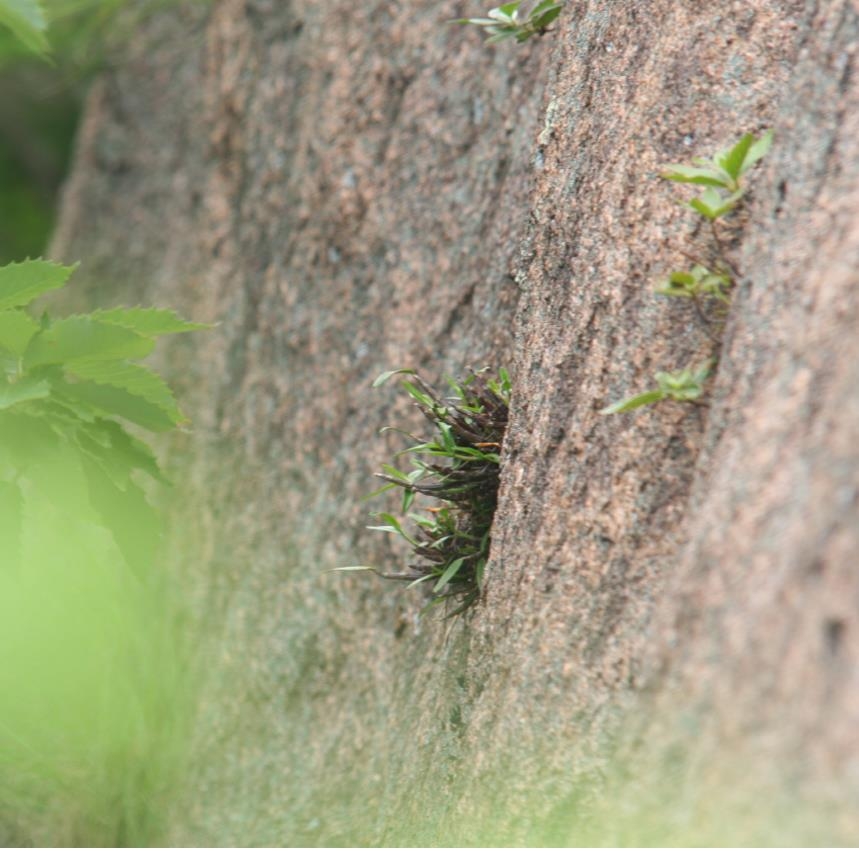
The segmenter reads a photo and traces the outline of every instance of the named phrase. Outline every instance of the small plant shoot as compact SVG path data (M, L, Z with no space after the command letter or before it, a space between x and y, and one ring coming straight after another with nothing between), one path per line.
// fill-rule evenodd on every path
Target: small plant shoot
M384 464L378 476L385 484L367 497L371 498L395 489L401 492L399 517L387 512L375 513L379 522L368 529L394 534L407 542L413 554L405 573L389 574L368 566L348 566L335 571L371 571L384 578L407 582L410 587L424 585L429 591L431 600L425 609L452 600L456 605L450 616L466 611L480 596L490 547L490 530L497 502L500 456L506 426L511 388L508 373L502 369L494 379L486 376L484 371L472 372L461 382L448 380L452 396L442 397L412 370L386 371L372 385L376 388L397 374L402 376L401 386L433 429L425 440L389 426L384 431L400 432L415 441L396 455L397 464ZM399 458L408 458L410 466L404 470ZM416 511L418 500L431 503Z
M660 295L690 299L712 298L726 304L730 302L729 293L733 283L730 275L724 272L715 272L700 264L697 264L687 271L674 271L657 285L655 292Z
M463 18L452 21L452 23L475 25L482 28L487 35L486 44L494 44L512 38L518 43L525 42L533 36L544 34L563 9L564 1L542 0L527 13L523 13L521 0L516 0L491 9L484 18Z
M737 272L726 256L726 250L717 227L717 220L733 211L748 191L743 179L747 172L767 154L773 142L773 130L767 130L758 139L749 133L743 135L736 144L716 153L711 159L693 158L692 165L676 164L667 166L660 176L668 180L705 187L703 194L683 205L704 217L715 245L715 261L707 263L695 262L694 256L686 255L695 263L690 269L673 271L656 284L655 293L664 296L691 300L704 324L709 324L715 319L723 319L730 302ZM713 357L696 366L673 373L661 372L655 374L656 387L607 406L600 411L602 415L621 413L666 400L703 404L700 399L704 392L704 383L716 362ZM702 306L705 301L717 305L717 316L708 315ZM708 335L716 342L718 338L709 331Z
M655 374L656 388L644 392L617 402L603 409L600 413L605 415L625 412L666 400L672 400L680 402L698 402L704 391L704 383L710 373L715 362L711 359L693 368L689 368L673 373L659 372Z
M715 154L711 159L693 158L692 165L674 164L665 167L661 176L668 180L706 187L701 195L683 204L712 222L734 210L747 191L742 177L770 150L773 139L773 130L768 130L757 139L750 133L744 134L736 144Z

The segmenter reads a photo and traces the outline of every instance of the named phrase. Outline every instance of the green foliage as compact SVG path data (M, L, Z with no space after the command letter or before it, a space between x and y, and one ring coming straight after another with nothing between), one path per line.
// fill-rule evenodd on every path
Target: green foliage
M27 57L49 58L59 65L71 65L93 70L102 59L107 39L124 38L147 16L161 9L175 4L176 0L138 0L132 3L127 0L0 0L0 69L11 62L17 62Z
M39 0L0 0L0 24L4 25L27 50L37 54L47 54L49 47L45 32L47 28L47 23L44 11Z
M41 0L0 0L0 101L4 105L0 117L0 263L43 253L53 226L57 193L65 176L71 152L73 137L90 77L111 61L121 62L128 53L126 45L144 18L176 0Z
M670 273L668 277L659 282L655 290L657 294L674 297L696 300L704 298L711 298L726 304L731 303L729 294L733 284L732 278L727 272L713 271L700 264L696 264L687 271L675 271Z
M521 15L522 0L516 0L490 10L485 18L462 18L451 22L454 23L475 25L481 27L487 35L486 43L493 44L513 37L520 44L535 35L542 35L563 10L564 0L541 0L525 15Z
M399 518L387 511L375 514L381 523L368 528L397 535L410 545L413 560L404 574L387 574L367 566L349 566L340 571L370 570L385 578L409 582L409 587L428 584L431 592L430 607L452 599L458 604L450 615L461 613L479 598L490 547L490 532L497 501L500 455L506 425L511 388L509 376L503 368L495 378L485 377L483 371L470 373L463 382L448 380L453 396L442 398L412 370L389 371L376 378L375 388L397 374L408 376L400 384L433 428L433 436L423 440L405 432L401 433L416 442L396 455L408 457L412 465L407 471L386 463L377 476L386 483L368 498L394 489L402 491ZM410 511L417 497L428 498L433 504L420 513ZM405 529L406 519L414 525L412 533Z
M718 302L721 318L730 302L734 281L733 268L725 256L725 251L716 221L733 211L747 192L743 179L747 172L767 154L773 141L773 130L768 130L756 139L752 134L746 133L732 146L716 153L711 159L693 158L692 165L676 164L666 167L661 176L668 180L705 187L704 192L684 205L705 218L716 249L717 261L708 265L696 262L689 270L675 270L658 282L655 291L658 295L691 300L705 324L713 321L702 309L702 301ZM617 402L602 409L600 413L605 415L624 412L665 400L700 403L704 383L717 360L710 358L698 366L673 373L660 372L655 375L657 387Z
M614 414L628 411L665 400L672 400L682 402L697 402L704 393L703 385L710 373L715 361L711 359L693 368L689 368L673 373L659 372L654 375L658 387L617 402L603 409L600 414Z
M151 448L128 430L131 425L162 432L186 422L168 386L157 374L136 362L151 351L158 336L204 328L165 310L137 308L104 310L61 318L32 310L33 301L64 286L75 268L37 259L0 267L0 642L5 661L0 670L0 833L26 843L97 846L146 845L156 840L187 735L189 679L173 630L173 613L158 564L163 521L146 494L156 482L166 482Z
M667 166L662 173L663 178L677 182L705 186L704 193L685 204L691 209L709 220L714 221L734 210L747 191L741 180L747 171L766 155L773 141L773 130L767 130L758 140L750 133L744 134L736 144L716 153L711 159L694 158L691 165L675 164Z
M17 514L27 514L28 483L50 458L57 462L55 482L42 478L42 491L64 511L83 502L95 511L130 565L146 567L157 542L157 518L135 476L140 474L163 480L152 450L126 430L122 420L151 431L166 431L186 422L167 384L155 373L136 362L150 353L156 338L164 334L191 331L205 326L183 321L171 311L138 308L109 310L54 319L45 311L37 320L26 308L38 297L64 286L74 269L38 259L0 267L0 482L5 482L7 499L17 504ZM69 502L67 484L75 478L68 471L77 470L87 485L86 493ZM137 533L131 528L135 522L121 519L116 510L119 505L130 511L140 528ZM148 529L153 534L147 538L138 533ZM13 542L21 538L13 530L10 534ZM149 542L142 550L138 545L143 539Z

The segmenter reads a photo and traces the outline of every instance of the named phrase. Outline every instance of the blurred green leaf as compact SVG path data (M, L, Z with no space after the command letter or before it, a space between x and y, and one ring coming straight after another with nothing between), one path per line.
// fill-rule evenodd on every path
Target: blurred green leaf
M0 310L5 310L26 305L42 294L63 287L77 266L65 266L39 259L7 264L0 268Z
M49 44L45 34L47 27L47 23L43 8L38 0L0 0L0 24L4 25L9 28L17 39L29 50L42 56L49 52Z

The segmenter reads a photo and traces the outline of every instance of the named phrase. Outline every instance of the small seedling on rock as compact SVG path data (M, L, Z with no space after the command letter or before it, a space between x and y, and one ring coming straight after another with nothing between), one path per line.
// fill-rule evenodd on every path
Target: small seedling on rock
M535 35L541 35L546 32L549 26L559 15L564 5L564 1L542 0L526 14L521 14L522 0L516 0L491 9L485 18L463 18L452 21L451 23L470 24L482 27L488 36L485 43L492 44L513 38L520 44Z
M654 375L658 387L617 402L601 410L601 414L614 414L628 411L665 400L697 403L704 392L703 385L709 375L714 363L713 358L695 367L686 369L673 373L659 372Z
M406 573L390 574L368 566L352 566L336 569L342 571L371 571L383 577L407 582L409 587L431 583L431 599L427 608L452 599L458 604L450 615L461 613L479 599L490 546L490 530L497 502L500 456L506 426L511 388L508 374L503 368L495 379L485 376L483 371L470 373L462 382L448 380L453 395L443 398L412 370L396 370L381 374L372 385L376 388L395 375L407 376L400 384L432 427L433 435L425 440L389 426L385 431L396 431L416 442L396 455L408 457L412 466L407 472L394 465L385 464L377 475L385 484L367 497L373 497L396 488L402 491L401 510L404 520L384 511L374 515L381 522L368 528L400 536L410 547L413 554ZM421 513L409 511L418 497L432 501ZM405 529L406 519L414 524L413 532Z
M673 297L685 298L695 300L705 298L715 299L726 304L730 303L729 293L733 283L730 275L724 272L715 272L700 264L697 264L687 271L675 271L670 273L668 277L660 281L655 289L657 294Z
M773 141L773 130L768 130L757 140L751 133L744 134L736 144L715 154L711 159L693 158L692 165L674 164L667 166L662 173L663 178L677 182L705 186L704 192L698 197L683 204L712 222L735 209L746 192L742 179L746 172L766 155Z

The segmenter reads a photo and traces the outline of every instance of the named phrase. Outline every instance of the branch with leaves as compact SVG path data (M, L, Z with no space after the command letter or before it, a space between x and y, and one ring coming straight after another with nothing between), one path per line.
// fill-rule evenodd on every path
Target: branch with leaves
M88 500L130 564L144 564L151 554L136 549L142 537L129 527L136 522L142 527L154 518L135 473L166 481L148 444L128 432L126 422L151 432L163 432L188 423L167 383L156 373L138 362L152 351L157 337L202 329L208 326L183 320L170 310L135 307L104 310L54 319L47 311L36 317L27 308L35 299L64 286L75 268L38 260L29 260L0 268L0 478L11 515L19 518L25 507L31 476L45 473L45 459L64 459L57 470L79 469L88 483ZM60 473L53 489L59 510L69 509ZM13 528L3 546L14 551L16 534Z

